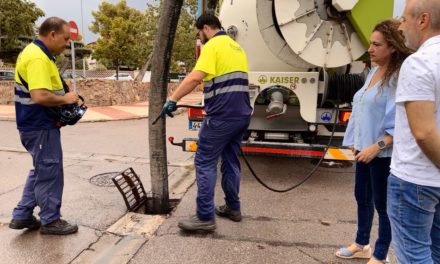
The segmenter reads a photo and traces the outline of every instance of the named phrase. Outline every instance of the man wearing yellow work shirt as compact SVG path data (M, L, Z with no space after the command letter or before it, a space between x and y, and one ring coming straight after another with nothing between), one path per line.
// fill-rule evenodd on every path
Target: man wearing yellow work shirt
M241 221L241 212L239 196L240 176L240 165L238 154L243 136L249 124L252 110L249 99L248 74L248 63L244 50L222 30L221 24L216 16L209 14L203 14L196 21L197 34L204 46L194 69L183 81L177 89L169 98L165 104L161 113L164 116L176 110L176 102L191 91L204 80L204 99L206 115L199 133L198 147L195 158L196 178L198 188L197 199L197 213L188 219L180 221L178 225L182 229L188 231L213 231L216 227L214 213L220 216L225 217L237 222ZM221 157L222 186L225 196L225 204L214 208L214 194L217 172L217 164Z
M73 92L65 92L58 70L55 64L55 55L61 54L69 43L70 29L68 22L56 17L52 17L45 20L39 28L39 37L26 47L20 54L16 62L15 87L16 122L22 144L31 155L34 168L30 170L25 185L22 197L13 212L13 218L8 226L13 229L40 229L41 234L65 235L77 232L78 227L61 219L60 211L63 191L63 162L59 128L57 126L57 116L52 107L75 103L78 101L78 95ZM40 207L40 221L33 215L33 211L36 206Z

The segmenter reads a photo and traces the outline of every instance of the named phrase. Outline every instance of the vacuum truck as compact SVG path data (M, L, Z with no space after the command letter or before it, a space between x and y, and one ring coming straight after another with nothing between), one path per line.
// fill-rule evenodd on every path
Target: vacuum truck
M367 50L372 29L379 21L400 15L405 4L405 0L223 0L220 8L219 17L225 32L242 46L248 56L249 66L250 98L253 109L252 119L242 145L242 151L249 155L265 155L291 157L318 158L324 157L329 160L353 160L351 150L340 147L350 114L353 95L362 86L369 67ZM188 109L189 129L199 129L203 117L203 109ZM195 151L197 139L186 138L180 143L171 143L182 146L184 151ZM206 4L203 0L199 0L199 10L204 11Z

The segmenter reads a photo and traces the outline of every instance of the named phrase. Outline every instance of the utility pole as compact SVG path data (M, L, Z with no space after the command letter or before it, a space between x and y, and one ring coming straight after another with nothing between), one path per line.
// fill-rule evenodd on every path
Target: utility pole
M152 60L152 70L150 87L149 92L149 136L150 158L150 169L153 205L152 212L158 214L169 213L169 197L166 144L166 124L165 119L161 119L156 125L152 125L153 120L158 116L167 97L168 75L173 45L178 22L183 2L183 0L163 0L159 21L158 29L153 50Z

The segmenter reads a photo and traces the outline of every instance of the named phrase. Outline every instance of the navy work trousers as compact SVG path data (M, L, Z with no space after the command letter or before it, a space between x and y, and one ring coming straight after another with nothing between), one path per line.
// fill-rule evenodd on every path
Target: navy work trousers
M228 207L233 210L240 210L239 192L240 180L240 164L238 156L242 139L250 121L250 117L244 117L238 120L219 120L207 117L203 122L199 135L198 147L195 158L196 178L198 188L197 199L197 216L202 220L210 220L214 219L214 194L217 175L217 165L221 156L222 188L225 195L225 200Z
M34 168L30 170L29 174L26 181L22 197L16 208L13 211L13 219L31 219L35 206L40 206L40 211L39 215L43 225L50 223L60 218L60 209L61 205L64 181L63 170L63 161L60 134L60 129L45 130L20 132L21 141L26 150L31 154Z

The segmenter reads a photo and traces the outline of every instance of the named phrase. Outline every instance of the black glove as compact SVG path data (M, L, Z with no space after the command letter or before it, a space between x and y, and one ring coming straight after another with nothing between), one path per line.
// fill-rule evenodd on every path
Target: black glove
M160 115L163 118L165 118L165 114L171 117L175 116L171 113L177 110L176 102L171 100L167 100L163 107L161 112Z

